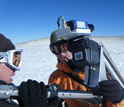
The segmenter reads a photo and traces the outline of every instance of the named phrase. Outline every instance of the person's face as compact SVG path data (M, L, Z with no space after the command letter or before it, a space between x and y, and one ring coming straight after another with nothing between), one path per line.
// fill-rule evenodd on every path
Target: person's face
M72 60L72 54L68 49L68 43L67 42L64 42L60 43L51 47L51 51L57 56L58 60L62 63L66 63L70 60Z
M65 64L66 63L70 60L72 60L72 53L68 51L64 51L66 52L62 52L56 55L60 62Z
M11 77L15 75L15 74L12 69L11 70L8 66L7 67L5 63L0 63L0 80L2 80L9 84L10 83L14 80L11 78Z

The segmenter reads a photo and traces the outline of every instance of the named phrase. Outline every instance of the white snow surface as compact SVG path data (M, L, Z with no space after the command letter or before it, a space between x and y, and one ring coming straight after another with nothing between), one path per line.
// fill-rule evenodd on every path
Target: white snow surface
M19 85L22 81L27 81L25 80L32 79L38 81L38 82L43 81L47 86L48 80L48 79L50 75L56 68L57 60L54 54L52 54L49 48L49 45L50 43L48 38L44 38L46 39L41 39L28 42L16 44L16 48L19 49L23 49L22 60L22 65L20 71L17 71L15 75L14 77L13 75L13 82L15 85ZM123 36L121 37L92 37L90 38L100 43L101 42L103 43L117 67L121 73L124 78L124 38Z

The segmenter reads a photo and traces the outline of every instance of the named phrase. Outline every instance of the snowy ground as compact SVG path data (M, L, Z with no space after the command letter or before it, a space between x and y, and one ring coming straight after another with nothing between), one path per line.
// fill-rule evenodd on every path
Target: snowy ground
M54 55L50 52L49 45L49 39L41 39L33 41L17 44L16 43L16 47L19 49L23 49L22 64L21 70L16 72L16 74L13 78L14 80L13 82L17 85L18 85L23 81L28 80L26 79L31 79L39 81L44 81L46 85L47 84L49 75L56 69L56 63L57 63L55 55ZM98 42L102 42L108 51L116 65L120 71L124 78L124 37L93 37L92 39L97 41Z

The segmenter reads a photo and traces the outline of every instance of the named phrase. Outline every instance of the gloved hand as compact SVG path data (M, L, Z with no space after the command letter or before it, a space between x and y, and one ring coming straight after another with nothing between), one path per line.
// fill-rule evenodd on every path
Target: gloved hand
M47 94L47 90L43 82L39 83L35 81L29 80L26 82L22 82L20 86L19 87L19 99L18 97L19 106L24 107L48 107Z
M104 100L113 102L114 103L118 103L122 101L124 97L124 90L121 85L120 85L118 81L114 80L105 80L99 83L99 90L98 87L94 93L94 95L102 95Z

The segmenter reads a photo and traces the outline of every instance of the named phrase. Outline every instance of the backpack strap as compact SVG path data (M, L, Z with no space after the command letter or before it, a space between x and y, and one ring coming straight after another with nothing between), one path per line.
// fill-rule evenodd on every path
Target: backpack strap
M84 85L84 80L81 79L76 76L75 77L72 73L68 73L63 71L61 71L72 79L79 83L79 84Z

